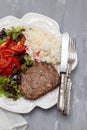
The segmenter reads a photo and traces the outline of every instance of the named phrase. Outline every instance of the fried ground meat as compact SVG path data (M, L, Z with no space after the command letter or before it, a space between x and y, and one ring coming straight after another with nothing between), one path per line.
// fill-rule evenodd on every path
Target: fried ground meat
M21 74L21 85L19 85L19 88L21 92L24 96L25 98L33 100L38 98L44 95L55 88L58 87L59 83L60 85L60 77L57 71L53 65L51 64L49 64L45 62L36 62L33 66L29 68L26 72Z

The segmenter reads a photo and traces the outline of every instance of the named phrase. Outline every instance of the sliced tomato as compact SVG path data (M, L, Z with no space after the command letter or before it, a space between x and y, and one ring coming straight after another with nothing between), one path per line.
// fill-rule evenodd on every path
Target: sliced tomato
M12 57L13 63L18 67L16 68L20 69L21 65L19 61L16 57Z
M0 67L0 74L3 70L2 67L1 69Z
M26 41L26 37L23 35L21 39L22 42L24 43Z
M14 68L14 63L16 65L19 70L21 66L19 60L15 57L12 56L11 59L12 57L12 61L9 65L9 66L4 69L3 74L4 75L8 76L9 75L11 74Z
M0 68L3 69L7 67L11 64L12 60L12 58L10 57L3 57L5 58L1 57L0 58Z
M9 38L8 36L6 42L5 42L1 45L0 46L0 50L1 50L9 46L11 42L10 38L11 39L10 35Z
M12 46L17 45L17 42L13 41L11 41L11 45L10 43L9 47L14 47Z
M13 55L14 53L14 51L8 48L5 48L0 51L0 56L4 57Z
M24 44L22 43L24 42L19 41L17 44L12 46L11 49L16 52L18 53L23 52L26 48Z
M11 41L11 44L9 44L8 48L12 49L13 47L17 45L17 42L13 41Z
M11 44L11 38L12 37L8 36L6 41L5 44L7 46Z
M5 47L9 45L10 45L11 41L11 37L9 36L8 35L6 42L4 42L1 46L1 47Z
M12 73L13 69L13 65L11 64L10 66L6 68L3 72L3 75L8 76Z

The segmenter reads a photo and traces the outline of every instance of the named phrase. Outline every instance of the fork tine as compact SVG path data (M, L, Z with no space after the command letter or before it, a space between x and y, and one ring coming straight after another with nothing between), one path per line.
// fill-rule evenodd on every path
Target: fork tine
M69 42L69 55L72 50L72 42L70 37Z
M73 40L74 52L76 52L76 39L74 38Z
M71 48L70 55L70 59L73 59L73 51L74 53L73 48L74 50L73 45L73 41L71 39Z
M76 51L76 40L74 38L72 41L72 53L74 54Z
M74 38L74 40L70 39L69 40L69 59L71 60L72 58L72 61L75 57L76 47L75 41L76 42Z
M73 44L71 39L70 38L69 49L69 58L71 59L72 58L73 48Z
M72 39L71 42L72 48L71 46L72 50L71 48L72 54L74 51L74 43Z
M73 42L73 48L72 52L73 50L72 54L72 58L75 59L76 46L76 42L75 37L72 42Z

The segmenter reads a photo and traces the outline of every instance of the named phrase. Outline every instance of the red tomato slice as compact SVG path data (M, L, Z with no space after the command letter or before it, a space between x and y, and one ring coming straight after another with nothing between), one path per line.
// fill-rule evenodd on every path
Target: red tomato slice
M3 69L7 67L11 64L12 60L12 58L10 57L3 57L5 58L1 57L0 60L0 68Z
M11 39L10 35L9 38L8 36L6 42L5 42L1 45L0 46L0 50L1 50L9 46L11 42L10 38Z
M13 55L14 53L14 51L8 48L5 48L0 51L0 56L4 57Z
M21 39L22 42L24 43L26 41L26 37L23 35Z
M19 60L16 58L12 56L11 59L12 57L12 61L9 65L9 66L4 69L3 74L4 75L9 76L12 72L14 67L14 63L16 65L19 70L21 66Z
M8 36L6 41L5 44L6 46L10 45L11 41L11 37L9 36ZM2 43L2 45L3 45L3 44Z
M12 73L13 69L13 65L10 65L10 66L6 68L3 72L3 75L8 76Z
M16 45L17 45L17 42L13 41L11 41L11 44L7 47L11 49Z
M11 41L11 45L10 43L9 47L14 47L12 46L17 45L17 42L13 41Z
M0 60L0 74L2 71L4 75L7 75L11 74L12 71L14 67L14 63L16 65L19 70L20 70L21 65L19 61L16 57L10 56L6 57L1 57Z
M24 51L26 48L24 44L22 44L24 43L20 41L16 44L13 44L10 48L15 52L19 53Z
M2 67L1 69L0 67L0 74L3 70Z
M12 57L13 63L18 67L16 68L20 69L21 65L19 61L16 57Z
M11 39L10 35L9 37L8 35L6 42L5 42L1 45L0 46L0 47L4 47L8 46L11 42L10 38Z

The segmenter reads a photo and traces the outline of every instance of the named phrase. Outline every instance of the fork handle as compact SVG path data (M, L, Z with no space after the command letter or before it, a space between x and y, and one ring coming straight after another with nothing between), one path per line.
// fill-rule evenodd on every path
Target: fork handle
M59 90L58 102L57 106L58 104L58 108L60 111L64 111L64 99L65 91L66 77L66 73L62 73L60 74L61 78L61 84Z
M69 115L70 111L70 102L71 94L71 90L72 84L71 77L67 77L67 83L66 92L64 105L64 109L63 114L65 115Z

